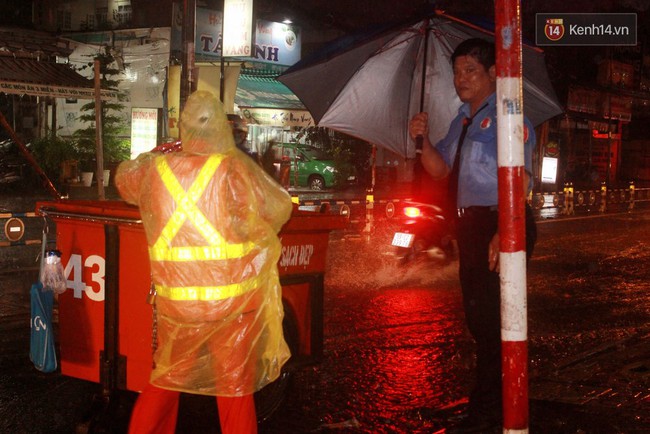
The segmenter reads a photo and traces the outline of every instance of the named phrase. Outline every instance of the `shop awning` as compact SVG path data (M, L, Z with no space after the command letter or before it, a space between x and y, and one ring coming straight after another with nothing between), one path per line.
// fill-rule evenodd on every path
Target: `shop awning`
M276 109L305 110L305 108L301 101L283 84L279 82L273 77L269 77L241 74L239 78L235 98L235 102L239 107L256 108Z
M60 98L81 99L94 99L94 85L92 80L87 79L74 71L69 66L52 62L40 61L29 58L19 58L0 56L0 92L11 94L39 96L47 96ZM117 99L117 92L108 90L101 90L102 99L108 100Z
M235 102L240 109L247 122L254 124L274 126L308 127L314 125L311 114L307 111L302 103L288 88L273 77L247 74L243 73L239 75L235 98Z

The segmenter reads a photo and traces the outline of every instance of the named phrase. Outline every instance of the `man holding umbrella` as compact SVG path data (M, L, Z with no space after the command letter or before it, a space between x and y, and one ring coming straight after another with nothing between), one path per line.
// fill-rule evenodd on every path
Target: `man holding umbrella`
M459 44L452 55L454 88L463 104L450 125L446 136L434 146L429 139L428 114L423 112L414 116L409 123L409 134L414 139L422 136L422 166L435 178L449 177L450 206L458 217L456 223L459 254L459 273L467 325L476 343L476 383L470 395L468 416L455 428L455 432L499 432L501 423L501 364L499 255L497 159L497 125L495 49L491 42L473 37ZM525 164L525 191L531 190L532 153L536 142L532 124L525 118L524 130ZM531 253L536 237L534 222L527 208L527 256Z

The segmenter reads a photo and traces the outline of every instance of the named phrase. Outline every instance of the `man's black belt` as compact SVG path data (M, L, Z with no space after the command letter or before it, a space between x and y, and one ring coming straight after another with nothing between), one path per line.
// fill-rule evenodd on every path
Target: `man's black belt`
M497 205L491 206L473 206L462 208L457 208L457 213L459 218L475 216L488 213L495 212L499 209Z

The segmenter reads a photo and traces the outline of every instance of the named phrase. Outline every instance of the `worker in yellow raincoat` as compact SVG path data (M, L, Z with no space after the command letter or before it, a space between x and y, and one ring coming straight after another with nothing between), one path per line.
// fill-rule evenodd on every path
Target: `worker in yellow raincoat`
M169 153L149 152L119 166L116 176L116 186L124 200L139 206L149 248L152 278L156 293L158 346L155 352L150 384L140 395L134 407L130 427L132 433L174 433L180 392L217 396L222 433L256 433L257 425L252 394L277 378L290 353L282 332L283 311L277 265L281 249L277 234L291 214L292 204L288 193L247 156L235 147L233 136L221 103L211 93L198 91L190 96L182 113L180 126L182 151Z

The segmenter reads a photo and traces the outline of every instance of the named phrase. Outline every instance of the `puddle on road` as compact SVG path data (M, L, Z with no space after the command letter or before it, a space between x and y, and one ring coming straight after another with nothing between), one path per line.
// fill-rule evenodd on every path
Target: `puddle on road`
M401 432L432 432L440 421L424 420L413 413L443 407L463 397L472 358L470 340L464 329L457 273L458 261L443 262L425 259L401 265L392 253L392 248L384 236L367 239L365 237L330 240L325 287L325 356L319 371L326 374L316 380L319 393L317 406L321 412L320 429L326 431L344 427L354 433Z

